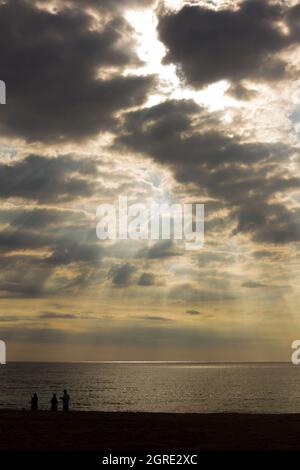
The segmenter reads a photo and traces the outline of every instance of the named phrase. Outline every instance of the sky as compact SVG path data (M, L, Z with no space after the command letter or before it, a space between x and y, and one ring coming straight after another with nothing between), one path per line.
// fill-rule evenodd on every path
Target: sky
M299 299L300 199L299 159L300 119L300 5L299 1L243 0L212 0L194 1L172 0L9 0L0 2L1 79L6 83L6 104L0 106L0 338L6 342L8 360L67 361L157 360L212 361L289 361L292 341L300 337ZM103 203L113 203L123 194L132 202L205 203L205 246L190 252L174 240L142 241L125 240L101 241L96 236L96 208Z

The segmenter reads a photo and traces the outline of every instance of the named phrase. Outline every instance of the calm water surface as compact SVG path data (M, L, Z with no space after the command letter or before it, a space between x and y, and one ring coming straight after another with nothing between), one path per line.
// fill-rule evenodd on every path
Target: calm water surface
M0 367L0 408L28 408L31 393L38 392L40 408L48 409L52 393L56 392L60 395L63 389L67 388L71 396L73 409L84 410L123 411L174 412L208 413L213 412L243 412L260 413L300 412L300 368L289 364L220 364L184 363L78 363L74 364L50 363L11 363Z

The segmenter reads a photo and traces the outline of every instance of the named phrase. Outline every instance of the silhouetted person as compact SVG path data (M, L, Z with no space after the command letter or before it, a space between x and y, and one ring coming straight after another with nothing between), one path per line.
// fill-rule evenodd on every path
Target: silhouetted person
M31 411L37 411L38 409L38 397L36 393L34 393L32 397L30 402L31 406Z
M58 410L58 400L56 394L54 393L53 395L50 404L51 402L51 411L53 412L57 412Z
M69 405L70 397L67 392L67 390L64 390L63 396L59 398L62 400L63 404L63 411L69 411Z

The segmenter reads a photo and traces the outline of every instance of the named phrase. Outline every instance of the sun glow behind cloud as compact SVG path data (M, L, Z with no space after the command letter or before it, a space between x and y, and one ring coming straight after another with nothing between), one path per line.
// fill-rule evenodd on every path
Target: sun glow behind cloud
M147 102L147 106L152 106L168 99L191 99L200 105L206 106L211 111L224 110L230 107L239 108L241 103L226 94L231 84L224 80L210 85L200 91L196 91L189 87L184 85L177 75L175 65L166 65L162 63L166 50L164 46L159 40L157 34L157 26L158 20L154 10L136 11L131 11L126 12L126 19L134 29L137 35L138 39L137 53L141 60L145 62L144 66L138 69L131 69L126 73L153 74L159 75L159 85L157 93L151 95Z

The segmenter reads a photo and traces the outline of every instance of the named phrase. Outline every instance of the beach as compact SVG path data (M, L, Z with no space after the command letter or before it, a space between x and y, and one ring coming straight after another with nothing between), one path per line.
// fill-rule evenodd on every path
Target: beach
M300 446L300 414L263 415L259 414L195 414L92 412L73 411L53 413L46 411L31 412L27 411L0 410L0 450L71 451L105 451L110 450L143 451L198 450L196 451L229 450L298 450Z

